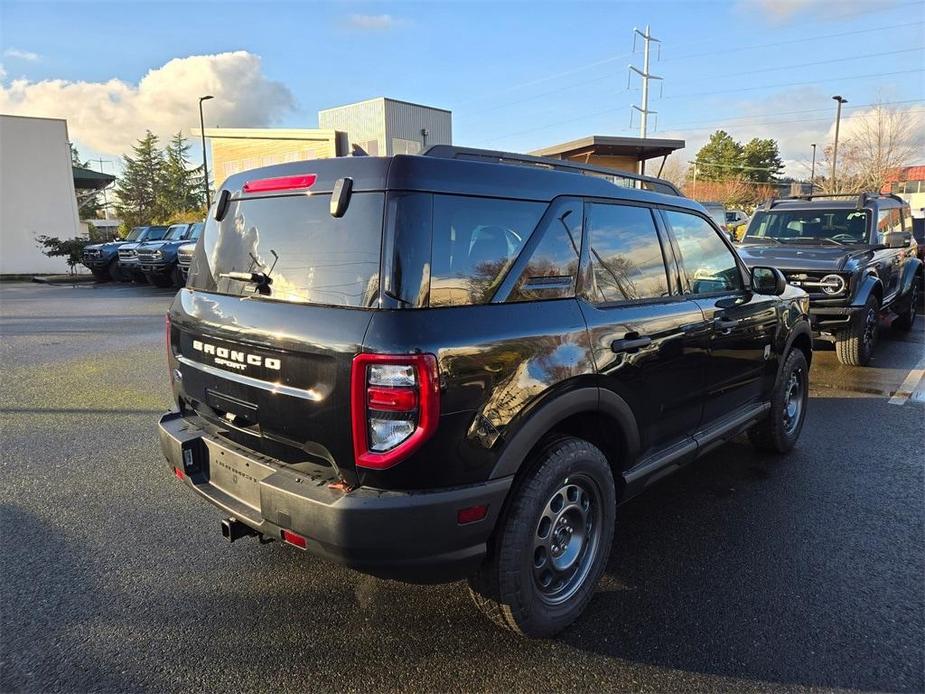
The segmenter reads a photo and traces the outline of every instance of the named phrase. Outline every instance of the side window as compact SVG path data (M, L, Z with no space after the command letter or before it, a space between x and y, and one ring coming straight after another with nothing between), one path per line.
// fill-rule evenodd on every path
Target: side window
M877 235L878 233L878 243L884 243L886 234L895 231L902 231L902 225L901 214L899 208L890 208L888 209L881 209L878 214Z
M693 214L675 211L666 211L665 215L678 243L683 266L693 294L702 294L731 291L742 290L742 278L734 254L724 243L716 230L702 218Z
M431 268L430 307L481 304L488 302L533 231L548 205L541 203L465 196L435 195L433 206L433 227Z
M578 201L569 201L555 205L546 225L534 232L541 235L508 298L508 302L565 298L574 296L579 263L582 217L582 204Z
M587 221L591 268L592 300L596 303L608 303L661 297L669 294L667 273L659 239L651 211L647 208L613 204L591 203L587 207Z

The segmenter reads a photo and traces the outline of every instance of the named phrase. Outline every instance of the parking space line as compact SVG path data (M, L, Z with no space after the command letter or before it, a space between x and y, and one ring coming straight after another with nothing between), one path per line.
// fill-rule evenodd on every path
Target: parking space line
M923 357L915 367L909 372L899 388L889 400L889 404L898 405L903 405L917 389L917 385L925 378L925 357ZM916 401L920 397L916 396Z

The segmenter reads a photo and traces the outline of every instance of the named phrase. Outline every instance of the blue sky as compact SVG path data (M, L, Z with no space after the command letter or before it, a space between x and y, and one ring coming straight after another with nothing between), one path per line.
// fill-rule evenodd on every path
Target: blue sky
M247 2L0 3L0 111L68 117L71 136L88 154L102 152L110 158L149 127L159 131L195 126L196 96L219 79L222 103L207 104L208 125L313 127L320 109L382 95L451 109L456 143L524 151L591 134L636 135L636 115L630 128L631 104L639 102L638 79L627 92L627 63L641 64L641 54L632 55L632 28L649 24L663 45L651 70L664 78L662 98L657 85L651 107L659 113L652 135L688 139L687 159L714 128L723 127L743 141L755 136L778 137L793 172L809 154L809 142L825 142L834 112L833 93L849 99L847 117L880 99L920 114L925 108L925 2L782 0L715 2L274 3L251 0ZM234 52L242 52L235 64L178 62L157 90L137 88L140 81L172 60ZM112 80L120 82L117 95L107 92Z

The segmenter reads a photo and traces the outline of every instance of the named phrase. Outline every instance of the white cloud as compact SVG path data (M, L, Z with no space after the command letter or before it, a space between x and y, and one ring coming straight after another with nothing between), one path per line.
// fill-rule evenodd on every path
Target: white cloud
M895 0L740 0L738 8L750 11L756 11L774 23L785 23L799 15L810 16L817 20L840 20L861 15L870 12L880 12L895 4Z
M131 146L148 129L164 139L180 130L188 135L190 127L198 127L198 96L213 95L215 99L205 103L206 124L230 127L263 127L271 124L294 107L294 98L286 85L269 79L263 74L260 56L244 51L178 58L150 71L136 84L116 79L100 82L74 82L63 80L46 80L35 83L21 78L0 86L0 112L9 114L66 118L71 139L97 152L118 155L128 152Z
M405 21L394 17L388 14L375 15L357 14L351 14L347 20L348 25L353 28L368 31L385 31L393 29L403 25Z
M41 56L35 52L27 51L11 47L4 50L3 55L8 58L17 59L32 62L40 61Z

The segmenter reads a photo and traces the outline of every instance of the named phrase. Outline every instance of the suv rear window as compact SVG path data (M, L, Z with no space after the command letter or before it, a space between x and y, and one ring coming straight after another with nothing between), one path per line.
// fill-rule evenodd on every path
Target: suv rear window
M343 218L333 218L329 211L330 195L273 196L232 201L222 222L209 218L192 261L188 286L194 289L239 296L259 296L256 284L221 276L233 272L263 272L271 277L269 300L353 307L368 307L377 300L384 194L365 192L354 194Z

